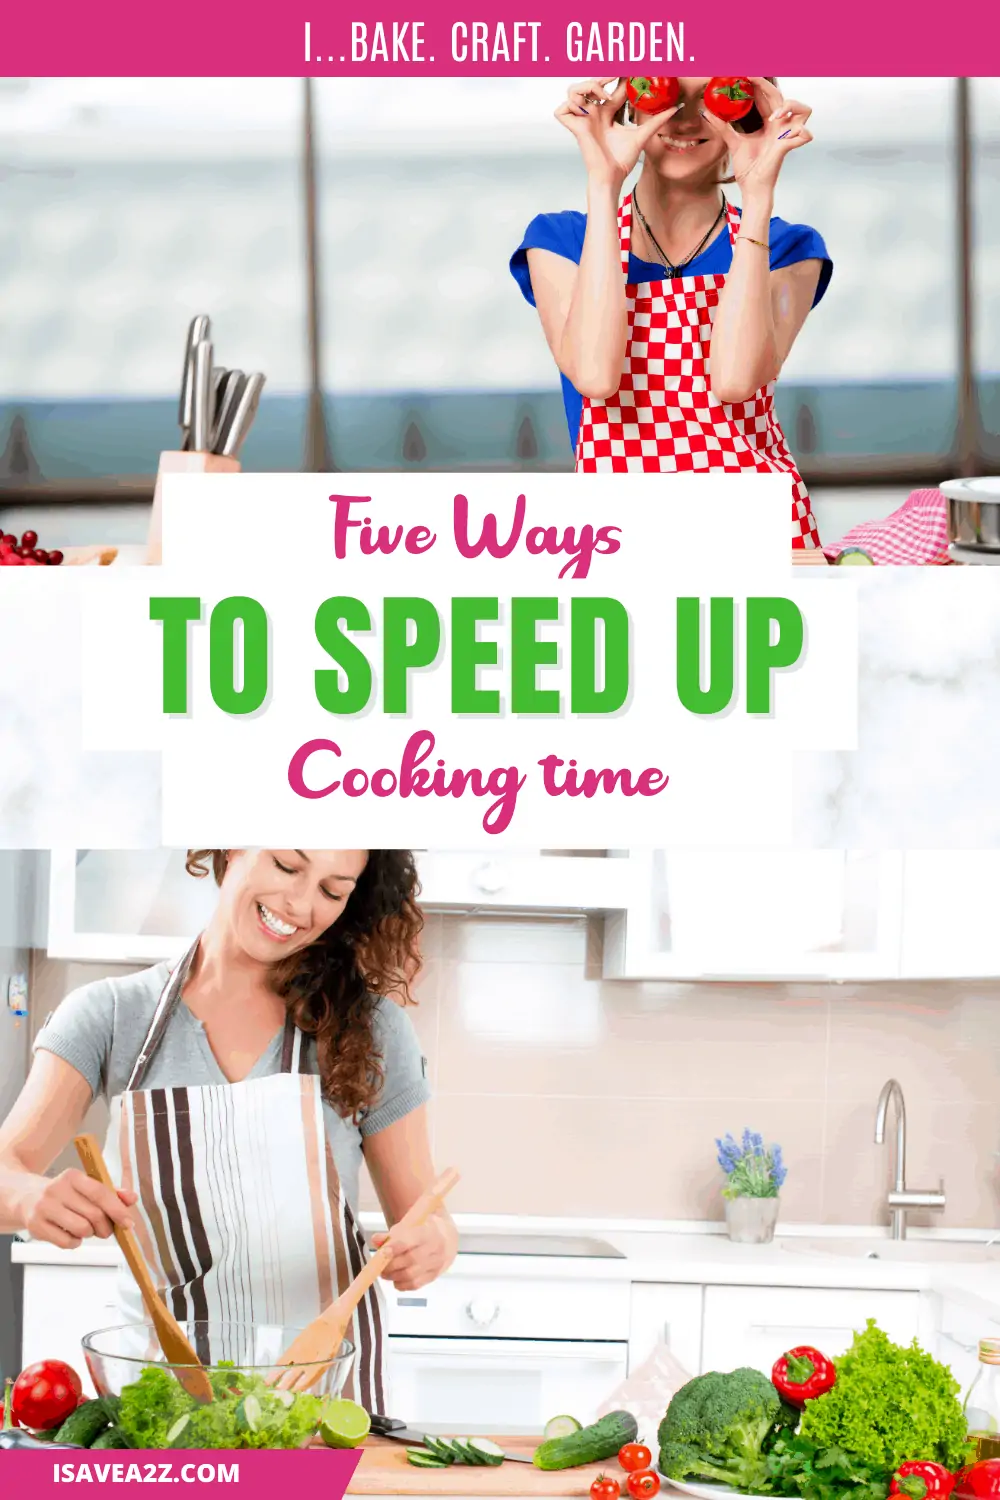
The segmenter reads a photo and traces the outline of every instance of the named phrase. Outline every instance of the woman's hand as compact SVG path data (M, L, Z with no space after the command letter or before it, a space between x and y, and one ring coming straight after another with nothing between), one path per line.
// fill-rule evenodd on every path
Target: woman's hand
M419 1289L441 1275L453 1261L457 1250L457 1231L449 1216L433 1215L420 1227L394 1229L391 1237L392 1258L383 1276L401 1292ZM386 1231L372 1236L372 1244L377 1248L384 1244L389 1235Z
M703 109L702 116L712 133L724 140L729 148L732 174L740 188L744 202L749 197L773 194L782 163L789 153L812 141L813 137L806 127L812 109L795 101L786 101L776 87L763 78L753 78L757 108L764 121L763 129L751 134L745 134Z
M566 99L555 111L555 118L576 137L589 176L620 185L635 166L645 145L678 111L679 105L643 120L641 124L634 126L618 125L613 118L627 101L626 80L588 79L570 87ZM617 81L619 86L609 95L606 87Z
M21 1196L24 1225L33 1237L66 1249L77 1249L84 1239L91 1236L107 1239L113 1234L114 1223L126 1228L132 1227L132 1216L127 1210L137 1202L137 1194L124 1190L115 1190L95 1181L78 1169L67 1169L54 1178L34 1177Z

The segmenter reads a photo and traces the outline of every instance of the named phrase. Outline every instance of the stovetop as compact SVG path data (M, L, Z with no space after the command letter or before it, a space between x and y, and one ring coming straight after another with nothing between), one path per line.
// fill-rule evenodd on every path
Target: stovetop
M459 1236L458 1253L465 1255L503 1255L613 1259L625 1259L621 1252L603 1240L584 1236L541 1234L465 1233Z

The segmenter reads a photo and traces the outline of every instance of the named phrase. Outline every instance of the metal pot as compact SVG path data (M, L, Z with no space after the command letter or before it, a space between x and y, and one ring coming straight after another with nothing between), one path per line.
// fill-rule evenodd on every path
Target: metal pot
M1000 477L983 477L972 479L959 479L942 483L940 487L947 500L950 549L956 560L969 560L969 554L1000 554Z

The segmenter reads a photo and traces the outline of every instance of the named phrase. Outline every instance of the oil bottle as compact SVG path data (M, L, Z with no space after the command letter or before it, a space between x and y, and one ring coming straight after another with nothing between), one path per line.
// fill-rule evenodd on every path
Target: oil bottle
M975 1445L975 1460L1000 1457L1000 1339L989 1338L979 1340L979 1355L980 1367L969 1389L964 1405L969 1441Z

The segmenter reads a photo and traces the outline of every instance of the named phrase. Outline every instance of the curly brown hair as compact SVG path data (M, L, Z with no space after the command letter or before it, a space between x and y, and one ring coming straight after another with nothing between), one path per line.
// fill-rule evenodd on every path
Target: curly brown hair
M316 1040L318 1063L324 1097L343 1115L356 1123L377 1097L384 1079L384 1064L374 1036L374 1012L381 997L415 1005L410 988L421 966L419 939L424 923L417 901L420 890L413 853L405 850L369 850L367 863L338 920L314 943L272 966L271 982L298 1028ZM199 879L212 875L220 887L228 866L229 850L192 850L187 852L186 871Z

